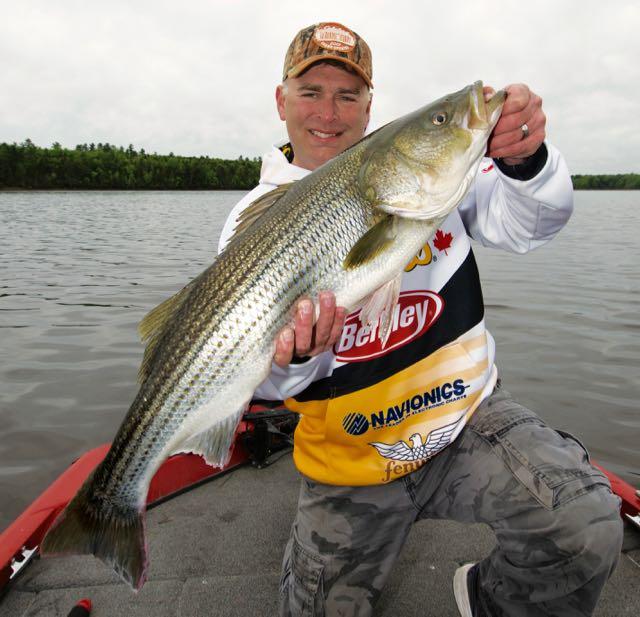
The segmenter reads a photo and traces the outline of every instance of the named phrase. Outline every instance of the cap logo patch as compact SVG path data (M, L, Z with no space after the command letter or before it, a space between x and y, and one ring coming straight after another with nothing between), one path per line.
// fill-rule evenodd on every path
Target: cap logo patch
M324 24L315 29L314 38L318 45L326 49L334 51L348 52L355 48L356 42L354 35L343 27L337 24Z

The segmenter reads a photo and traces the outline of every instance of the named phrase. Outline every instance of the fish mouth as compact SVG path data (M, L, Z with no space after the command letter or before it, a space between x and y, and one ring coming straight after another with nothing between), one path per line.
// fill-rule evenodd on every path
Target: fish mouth
M503 90L496 91L486 102L483 90L483 82L479 80L469 87L469 96L470 108L468 126L471 129L485 130L494 126L498 119L503 105L506 98L506 92Z

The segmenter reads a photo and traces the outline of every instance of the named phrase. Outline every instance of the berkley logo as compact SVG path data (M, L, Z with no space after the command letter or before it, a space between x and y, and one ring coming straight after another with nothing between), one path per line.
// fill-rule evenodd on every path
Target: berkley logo
M360 310L349 315L346 320L340 340L334 347L334 352L336 359L345 362L361 362L386 355L391 351L416 339L426 332L440 316L444 306L444 300L434 292L424 290L401 292L398 302L393 311L391 331L387 344L383 349L378 330L379 322L369 326L363 325L360 321Z

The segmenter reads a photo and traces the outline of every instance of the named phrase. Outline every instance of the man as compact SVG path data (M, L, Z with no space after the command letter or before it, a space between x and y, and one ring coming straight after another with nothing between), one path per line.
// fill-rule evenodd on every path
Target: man
M546 426L535 414L514 402L497 381L493 340L485 328L481 289L468 237L497 248L523 253L550 240L568 220L572 209L571 182L562 156L545 141L545 119L540 98L520 83L507 87L508 97L488 147L488 155L469 194L405 270L394 327L409 333L395 349L388 349L352 315L345 324L345 311L328 291L299 301L293 327L284 328L277 339L272 374L256 391L259 398L282 399L302 416L295 437L294 460L303 477L298 510L285 555L281 585L281 615L369 616L415 519L442 518L490 524L496 535L497 547L484 561L459 568L454 578L454 593L461 616L590 616L619 553L622 534L617 502L604 475L591 466L579 442ZM372 80L370 49L356 33L336 22L306 27L295 37L286 55L282 84L276 90L277 111L287 127L290 142L264 156L260 185L236 206L223 231L219 248L225 247L240 212L257 197L281 184L300 179L362 138L369 120ZM314 326L314 300L319 303L319 316Z

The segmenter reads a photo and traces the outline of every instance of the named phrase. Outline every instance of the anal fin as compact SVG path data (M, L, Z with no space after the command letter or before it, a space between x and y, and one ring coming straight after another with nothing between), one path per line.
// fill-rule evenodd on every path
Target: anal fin
M207 464L216 467L222 467L229 461L231 454L231 447L233 443L236 429L245 409L244 405L239 411L228 416L211 427L188 438L174 451L174 454L181 453L192 453L200 455L204 458Z

